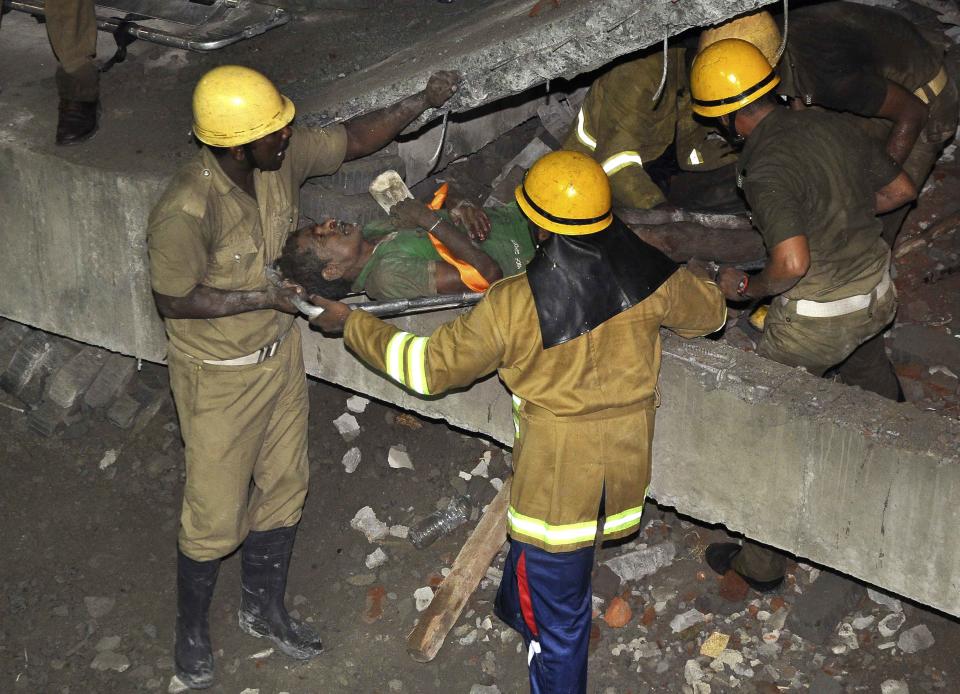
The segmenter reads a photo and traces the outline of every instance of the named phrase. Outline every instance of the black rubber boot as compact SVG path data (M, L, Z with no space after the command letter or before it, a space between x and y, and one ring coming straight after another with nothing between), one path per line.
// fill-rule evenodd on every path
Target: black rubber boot
M195 561L178 551L176 640L175 647L175 668L178 678L190 689L205 689L214 683L214 663L209 631L209 609L220 565L220 560L204 561Z
M706 548L705 557L707 564L718 574L725 575L727 571L732 569L743 578L750 587L761 593L767 593L777 589L783 583L784 579L782 575L771 580L759 580L736 569L733 565L734 559L744 550L741 545L734 543L713 543Z
M251 531L243 544L241 555L241 576L242 596L241 605L238 615L240 629L254 637L267 638L282 652L289 657L302 660L313 658L323 653L320 635L306 623L290 618L284 604L284 598L290 561L297 525L263 532Z

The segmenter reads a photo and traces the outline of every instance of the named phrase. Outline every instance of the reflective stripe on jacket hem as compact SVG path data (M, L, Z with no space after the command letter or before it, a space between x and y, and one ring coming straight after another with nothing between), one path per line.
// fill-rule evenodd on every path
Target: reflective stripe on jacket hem
M511 532L538 540L548 546L561 546L593 541L597 533L597 524L595 520L568 524L554 525L519 513L514 507L510 506L507 513L508 526ZM620 533L640 524L643 509L642 505L626 510L604 519L603 535Z

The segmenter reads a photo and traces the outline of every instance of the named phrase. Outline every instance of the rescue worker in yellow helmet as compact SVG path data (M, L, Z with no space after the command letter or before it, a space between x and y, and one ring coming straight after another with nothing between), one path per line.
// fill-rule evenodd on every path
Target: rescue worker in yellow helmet
M912 22L892 10L848 2L828 2L803 7L790 12L788 38L782 58L779 54L781 37L775 21L767 12L753 13L701 33L700 50L723 38L741 38L757 45L778 71L781 80L776 92L789 97L794 108L816 105L873 119L859 122L873 136L884 141L887 151L920 190L946 143L956 134L959 112L957 86L944 67L942 49L926 39ZM891 247L909 208L905 206L895 213L884 216L884 238Z
M767 264L761 273L750 276L732 267L722 267L717 280L726 297L734 302L773 296L757 354L820 376L835 367L841 381L902 401L899 383L884 350L882 332L893 320L898 303L889 272L890 250L881 237L881 223L875 215L892 210L914 199L917 192L910 179L876 141L839 114L818 110L790 111L773 94L779 78L757 47L746 41L726 38L707 47L697 57L690 72L694 111L702 116L717 119L732 140L745 143L736 166L738 181L768 250ZM756 590L769 591L781 584L785 569L784 556L747 541L741 546L730 543L710 545L705 556L711 567L722 574L732 567ZM772 464L770 485L776 483L777 468Z
M507 522L512 543L496 603L497 615L522 634L527 648L531 692L538 694L586 693L591 610L591 573L595 538L621 538L637 530L650 477L650 460L660 356L659 328L663 325L688 338L722 328L727 313L717 285L696 277L639 239L612 214L609 182L600 165L582 153L558 150L536 161L514 194L526 217L546 236L524 273L494 283L478 306L424 338L402 331L364 312L314 295L311 300L326 310L312 322L326 331L344 331L345 343L355 355L417 394L434 395L466 385L496 370L513 395L515 424L514 471Z
M456 73L438 72L429 79L426 89L390 107L326 128L299 128L292 124L296 108L265 76L247 67L228 65L212 69L201 78L193 94L194 133L203 146L197 156L178 171L150 215L147 232L153 293L169 338L168 360L170 379L186 449L186 478L179 534L175 670L188 688L207 688L214 680L213 654L209 636L208 613L221 558L242 545L240 628L253 636L268 638L283 654L302 660L321 653L321 638L311 626L289 616L283 602L291 551L308 484L307 433L308 404L299 327L294 325L293 287L275 288L267 280L264 269L278 258L287 236L299 226L299 188L308 177L335 173L343 161L378 151L427 108L440 106L456 91Z
M663 76L663 51L652 47L647 54L613 67L593 83L563 144L564 149L584 152L601 164L610 178L613 198L620 206L647 209L666 203L666 197L647 169L675 143L677 165L684 171L695 172L713 171L732 164L736 157L726 142L692 118L687 80L686 49L678 46L668 50L666 80L661 95L654 100Z

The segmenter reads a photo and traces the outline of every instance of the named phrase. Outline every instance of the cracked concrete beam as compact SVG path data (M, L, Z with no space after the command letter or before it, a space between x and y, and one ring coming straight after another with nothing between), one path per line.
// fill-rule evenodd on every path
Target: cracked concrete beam
M771 0L647 0L639 3L635 0L562 0L557 8L544 0L542 10L531 18L532 1L501 0L490 3L438 31L434 30L391 57L338 80L321 85L307 79L291 90L302 122L317 125L338 121L396 102L421 89L432 72L439 69L457 69L465 76L459 92L448 105L449 110L460 112L512 95L552 79L567 78L597 69L617 57L651 45L696 26L714 24L732 16L769 4ZM423 115L415 126L437 116L434 110Z

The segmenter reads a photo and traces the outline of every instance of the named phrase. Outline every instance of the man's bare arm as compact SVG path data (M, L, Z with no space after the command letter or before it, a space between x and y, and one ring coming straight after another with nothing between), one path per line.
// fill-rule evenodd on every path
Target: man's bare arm
M907 203L917 199L917 188L910 178L905 172L901 171L898 176L876 193L875 200L876 214L882 214L894 210Z
M748 278L745 290L741 294L738 290L747 274L730 266L722 268L718 276L718 284L726 297L734 301L778 295L792 288L808 271L810 263L809 246L805 235L797 235L778 243L772 250L768 261L763 271L757 275Z
M228 316L264 309L272 309L290 313L297 313L296 309L289 300L290 295L303 293L300 287L271 287L262 291L231 291L217 289L203 285L197 285L186 296L176 297L153 292L154 298L160 314L166 318L181 319L204 319Z
M877 116L893 121L893 126L887 141L886 150L897 163L902 165L909 155L927 120L928 108L919 98L898 84L888 81L886 95Z
M354 118L344 123L347 135L346 160L352 160L372 153L382 148L394 139L404 128L429 107L437 108L449 99L456 90L460 78L457 73L450 71L439 71L431 76L425 89L421 92L406 98L394 105Z

